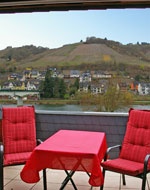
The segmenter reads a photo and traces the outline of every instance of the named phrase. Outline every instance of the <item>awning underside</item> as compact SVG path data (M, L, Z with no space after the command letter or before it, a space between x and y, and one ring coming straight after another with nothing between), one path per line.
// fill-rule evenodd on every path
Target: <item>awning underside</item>
M8 0L2 0L4 1L0 1L0 13L8 13L31 12L50 11L58 11L77 10L83 10L102 9L127 8L150 8L150 0L126 0L122 1L116 0L20 0L16 1Z

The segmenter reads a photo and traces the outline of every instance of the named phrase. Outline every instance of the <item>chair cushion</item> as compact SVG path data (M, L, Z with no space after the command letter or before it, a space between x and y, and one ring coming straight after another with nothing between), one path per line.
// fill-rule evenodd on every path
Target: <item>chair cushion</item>
M4 166L8 165L19 164L24 164L29 158L31 154L31 152L26 152L24 153L16 153L8 154L4 154Z
M129 117L127 125L127 128L124 140L122 146L121 152L120 153L119 158L128 160L141 163L145 163L144 162L146 155L150 153L150 111L148 110L137 110L131 109L129 113Z
M7 156L7 159L3 162L6 164L10 164L9 163L13 164L18 163L18 159L19 157L24 160L26 160L26 157L29 157L25 155L25 153L32 152L36 145L35 125L35 114L34 107L16 107L14 108L3 108L2 111L3 115L2 116L2 135L4 146L4 160ZM24 158L17 156L17 153L24 153L22 154ZM6 161L9 160L9 162Z
M125 174L135 176L142 173L143 171L144 165L143 163L133 162L135 161L126 160L119 158L118 159L110 160L107 161L102 163L103 164L101 164L104 169L116 172Z

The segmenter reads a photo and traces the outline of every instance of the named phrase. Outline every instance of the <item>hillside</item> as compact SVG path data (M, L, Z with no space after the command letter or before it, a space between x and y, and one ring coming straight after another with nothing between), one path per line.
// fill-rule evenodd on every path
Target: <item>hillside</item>
M140 43L124 45L120 43L110 40L91 37L84 42L77 43L73 44L65 45L62 47L54 49L50 49L41 47L36 47L32 45L15 48L9 47L5 49L0 51L0 72L22 70L27 67L30 67L41 70L52 66L66 68L83 68L81 69L90 68L96 68L98 67L106 69L110 67L115 70L116 66L121 64L126 65L130 64L134 66L139 67L139 65L144 65L145 67L150 66L150 44L146 43L138 44Z

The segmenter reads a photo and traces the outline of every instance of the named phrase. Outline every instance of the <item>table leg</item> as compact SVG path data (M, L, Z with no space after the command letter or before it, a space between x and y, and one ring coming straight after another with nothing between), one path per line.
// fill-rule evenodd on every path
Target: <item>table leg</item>
M43 169L43 182L44 190L47 190L47 184L46 173L46 169Z
M66 186L69 181L70 180L75 190L77 190L77 188L74 182L71 177L72 177L75 172L76 171L72 171L69 173L66 169L65 171L67 175L67 176L63 182L61 188L60 186L60 190L63 190L65 186Z

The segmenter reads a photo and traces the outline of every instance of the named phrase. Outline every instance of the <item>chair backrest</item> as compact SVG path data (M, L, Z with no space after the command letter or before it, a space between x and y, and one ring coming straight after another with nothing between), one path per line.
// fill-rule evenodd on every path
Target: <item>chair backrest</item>
M35 111L33 106L31 107L24 107L2 108L2 135L4 146L4 154L18 153L27 152L32 152L36 145L36 140L35 121Z
M128 121L127 126L125 137L123 142L121 151L119 157L125 159L134 161L142 163L144 163L145 156L148 154L150 154L150 110L138 110L130 109L129 113L129 117Z

